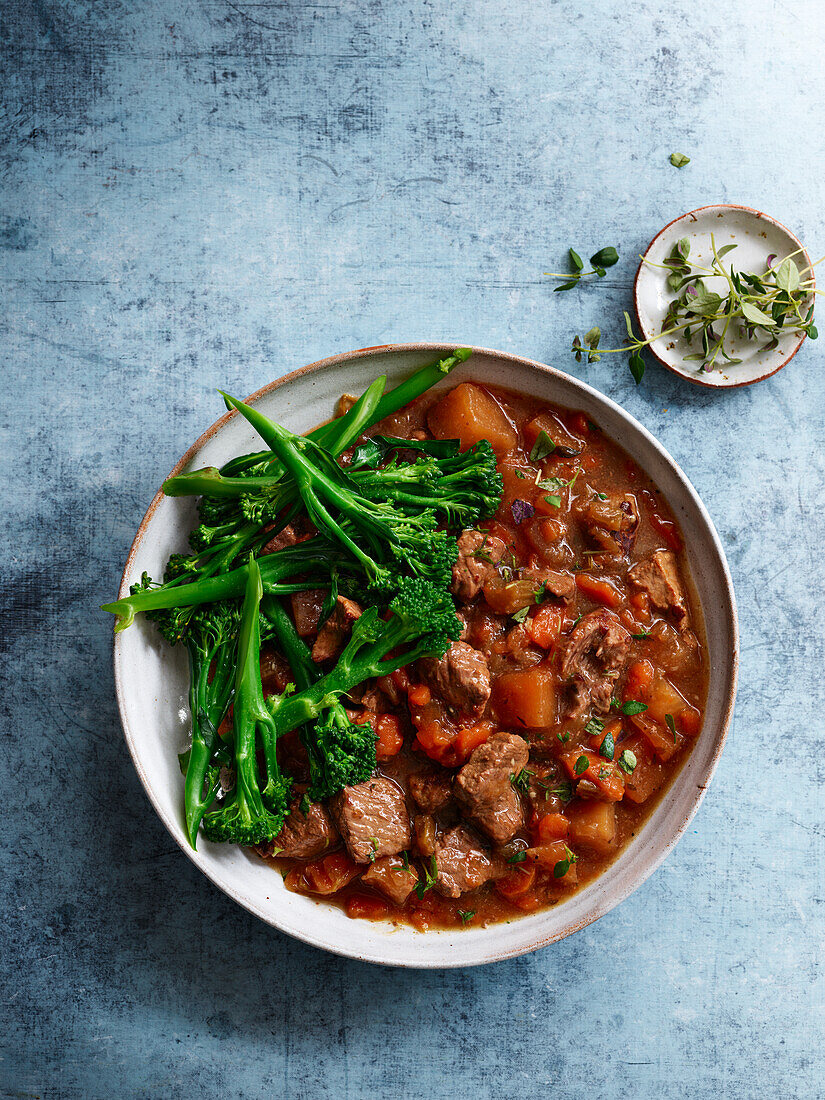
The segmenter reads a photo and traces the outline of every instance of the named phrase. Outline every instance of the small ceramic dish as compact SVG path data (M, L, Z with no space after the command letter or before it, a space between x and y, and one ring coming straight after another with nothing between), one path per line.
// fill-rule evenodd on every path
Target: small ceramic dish
M724 553L710 518L690 482L653 436L614 402L574 378L536 362L505 353L475 348L472 357L440 384L441 389L469 379L507 387L586 413L627 450L663 491L686 537L688 561L697 597L704 611L710 670L709 691L703 728L686 762L638 835L602 876L556 907L486 928L419 932L409 926L349 919L341 909L286 890L280 875L272 867L242 848L199 840L197 852L188 845L182 818L183 790L177 755L188 743L188 669L184 653L167 647L151 624L141 618L114 638L114 666L117 697L126 741L140 779L159 817L188 858L235 901L277 929L325 950L371 962L410 967L459 967L497 961L550 944L596 920L635 890L669 853L695 813L716 766L732 713L738 662L738 632L733 591ZM387 374L389 387L396 385L417 367L447 353L456 344L412 344L371 348L340 355L298 370L257 392L248 400L292 430L303 431L330 417L342 392L361 393L377 375ZM160 576L170 553L184 550L196 514L192 498L166 498L160 491L151 503L131 548L120 587L121 597L143 573ZM259 449L260 442L247 421L233 413L220 419L187 451L172 473L208 465L220 466L232 457Z
M667 284L668 272L643 261L661 265L681 238L687 238L690 243L689 260L708 268L712 259L711 233L718 249L726 245L737 245L721 261L724 267L759 274L766 270L766 260L772 255L781 260L791 254L803 277L810 277L813 270L810 257L799 241L784 225L757 210L744 206L725 204L698 208L669 223L652 240L637 271L634 287L635 312L641 332L648 338L660 328L674 293ZM724 345L733 357L742 359L741 363L732 365L725 362L706 373L699 371L701 362L685 361L685 356L701 350L698 340L690 344L680 336L657 340L648 347L654 357L671 371L696 384L711 388L728 388L748 385L773 375L792 359L803 343L806 335L791 331L781 337L777 347L769 351L762 350L763 341L750 341L736 335ZM707 289L725 293L728 287L720 276L704 279Z

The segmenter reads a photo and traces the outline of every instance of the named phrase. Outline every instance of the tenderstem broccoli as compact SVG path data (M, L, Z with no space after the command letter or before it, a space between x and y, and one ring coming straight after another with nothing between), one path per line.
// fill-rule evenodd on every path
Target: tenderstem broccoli
M279 731L271 712L265 704L260 671L260 603L263 591L260 571L255 560L250 559L238 637L233 716L235 786L218 806L203 815L202 826L206 838L215 841L227 841L245 845L254 845L273 838L280 831L287 813L292 780L280 772L277 757L277 742Z

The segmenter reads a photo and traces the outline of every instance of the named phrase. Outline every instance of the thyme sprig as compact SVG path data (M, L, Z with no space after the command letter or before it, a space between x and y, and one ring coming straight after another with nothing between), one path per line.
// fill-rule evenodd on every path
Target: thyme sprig
M554 292L566 291L574 287L584 278L594 275L602 279L606 274L606 269L615 265L620 258L617 249L612 246L607 246L598 250L590 259L593 269L585 272L583 261L577 252L571 247L568 251L568 256L572 270L567 273L560 273L544 272L547 276L565 280L563 284L554 288Z
M780 260L774 255L767 256L765 272L761 274L725 269L720 260L737 246L729 244L718 249L711 234L712 261L709 269L689 260L690 242L686 237L679 240L663 263L659 264L642 257L643 264L668 272L667 284L676 295L669 305L659 331L647 338L636 336L629 313L624 312L627 334L626 346L618 348L601 348L599 328L591 329L583 339L575 337L571 350L579 362L585 352L590 363L603 354L629 353L629 368L637 384L641 382L645 369L642 351L657 340L679 334L692 346L701 345L701 350L686 355L685 360L699 363L699 372L709 372L723 360L730 366L743 362L729 352L724 342L735 334L751 341L768 336L760 350L767 352L776 348L782 335L794 331L816 339L818 335L814 322L814 306L807 303L813 294L819 294L809 269L802 274L794 259L801 249ZM711 277L724 278L726 286L722 294L708 288L704 280Z

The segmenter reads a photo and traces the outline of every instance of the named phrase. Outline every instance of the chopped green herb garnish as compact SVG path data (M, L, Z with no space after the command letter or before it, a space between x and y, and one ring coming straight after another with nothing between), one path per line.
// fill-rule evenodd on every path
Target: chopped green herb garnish
M631 635L632 638L638 640L642 640L646 639L650 637L650 632L644 631L640 633L635 633Z
M562 878L568 873L570 866L577 862L578 858L565 844L566 858L557 862L554 866L553 872L554 878Z
M515 470L515 476L520 480L526 480L527 476L524 472L520 470Z
M464 910L458 909L457 913L463 924L465 925L471 921L476 914L476 910Z
M510 775L510 781L514 788L526 796L529 792L529 782L534 773L527 768L523 768L519 773Z
M591 736L597 736L601 734L605 726L605 722L596 717L592 717L584 728L584 732Z
M636 755L631 750L625 749L620 755L618 761L618 766L628 775L632 774L638 763Z
M375 861L378 849L378 841L376 837L371 837L370 840L372 850L369 854L369 859L371 863Z
M527 858L526 851L522 850L514 853L512 856L508 857L507 862L513 864L524 862Z
M571 782L565 781L558 786L551 789L550 793L555 795L565 802L569 802L573 797L574 792Z
M561 500L560 496L554 494L552 495L546 495L544 498L547 503L554 507L559 508L561 507Z
M406 871L410 869L409 854L406 850L401 853L402 863Z
M529 457L532 462L540 461L552 453L556 446L544 430L540 431L530 452Z
M643 713L648 709L647 705L637 700L628 700L621 707L622 713L627 716L631 716Z
M568 731L556 733L557 738L562 744L569 742L571 735Z
M511 618L518 623L522 623L526 618L529 610L529 606L525 606L512 614Z
M574 774L578 776L582 775L587 769L589 766L589 759L586 755L582 754L577 759L574 765Z
M302 815L306 817L309 813L311 805L310 799L306 793L302 797L299 804L299 808Z
M414 889L419 899L423 898L424 894L434 886L437 880L438 874L438 869L435 854L430 856L428 864L423 867L423 877L420 877Z
M674 719L672 714L665 714L665 720L667 725L672 734L674 744L677 744L677 733Z
M599 754L608 760L613 760L615 753L615 740L613 734L608 730L599 748Z

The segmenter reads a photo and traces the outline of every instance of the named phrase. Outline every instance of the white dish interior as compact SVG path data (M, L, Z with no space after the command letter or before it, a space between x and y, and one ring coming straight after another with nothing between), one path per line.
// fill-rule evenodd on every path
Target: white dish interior
M709 269L712 259L711 235L718 249L733 244L736 248L721 258L724 268L761 274L766 270L768 256L775 255L780 261L791 253L804 278L810 276L811 260L795 236L779 222L746 207L722 205L702 208L688 213L666 226L648 247L644 259L660 265L669 257L680 239L687 238L690 243L689 261ZM657 340L649 349L668 368L693 382L710 387L723 388L749 384L773 374L790 360L802 344L805 335L790 331L781 337L777 347L769 352L761 349L767 338L752 341L737 335L726 339L725 348L732 357L742 359L741 364L729 365L719 355L711 372L701 372L699 361L685 362L685 356L701 352L701 341L696 337L690 344L680 335ZM646 339L661 329L668 307L675 295L667 282L669 271L642 262L636 279L635 302L638 322ZM722 276L704 278L707 288L725 296L729 288Z
M600 878L555 908L486 928L420 933L411 928L349 919L339 908L287 891L278 872L238 847L211 844L201 838L196 853L188 846L182 819L182 779L176 754L186 747L188 731L187 666L184 653L170 650L147 621L140 619L115 638L114 657L117 694L126 741L141 780L159 816L183 851L214 883L251 912L282 931L327 950L368 961L412 967L459 967L503 959L551 943L604 914L644 881L670 850L694 813L713 772L730 717L735 689L738 641L733 594L724 554L713 526L693 487L653 437L616 404L587 386L552 369L509 355L480 349L441 386L467 378L507 387L585 412L626 449L663 490L685 534L692 577L705 617L712 672L704 729L684 767L638 837ZM341 392L361 392L378 374L387 373L390 387L446 350L443 345L417 345L385 347L344 355L295 373L254 398L263 412L294 430L303 432L331 415ZM158 496L153 502L133 545L121 588L122 596L144 571L159 578L171 552L183 550L196 511L191 500ZM222 464L232 457L262 447L247 421L234 414L208 431L188 454L185 469Z

